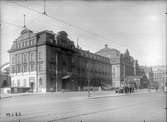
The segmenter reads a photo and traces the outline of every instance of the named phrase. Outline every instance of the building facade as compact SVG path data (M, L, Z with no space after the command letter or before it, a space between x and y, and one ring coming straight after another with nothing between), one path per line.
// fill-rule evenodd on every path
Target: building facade
M158 65L160 66L153 66L152 68L153 78L153 82L158 84L158 87L161 88L165 86L166 86L167 82L167 66L163 65Z
M112 81L113 85L111 86L116 87L121 87L126 85L127 83L128 85L127 79L128 81L128 76L132 76L140 74L139 73L139 68L137 60L133 60L135 59L131 56L130 55L128 50L125 51L125 53L122 53L116 49L110 48L106 45L104 45L106 46L102 49L96 52L96 54L106 57L108 57L109 58L112 69Z
M25 91L37 92L58 91L62 89L69 90L82 90L88 86L101 86L105 83L112 84L112 66L110 62L109 58L92 53L88 51L85 51L75 47L74 42L68 38L68 34L64 31L59 32L56 34L51 31L42 31L37 33L33 33L30 29L25 28L25 29L21 31L20 36L14 41L12 46L9 51L10 57L10 66L11 86L13 92L27 92Z
M121 82L123 74L122 70L121 59L121 54L118 50L109 48L107 44L106 44L104 48L96 52L97 55L99 55L109 58L110 64L113 66L111 67L112 73L112 86L115 87L120 87L120 82L121 84L120 80Z
M0 66L0 98L2 94L10 93L11 89L10 91L11 81L11 79L9 75L9 63L6 63Z

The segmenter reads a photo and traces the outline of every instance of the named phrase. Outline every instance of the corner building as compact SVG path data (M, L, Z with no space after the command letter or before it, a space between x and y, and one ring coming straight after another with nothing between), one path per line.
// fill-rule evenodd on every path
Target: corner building
M105 83L112 85L112 66L110 63L109 58L94 54L88 51L85 51L75 47L74 42L68 38L68 34L64 31L59 32L56 34L51 31L42 31L37 33L33 33L30 29L25 28L25 29L21 31L20 36L14 41L12 46L9 51L10 57L10 64L11 86L13 92L24 92L28 91L33 92L43 92L58 91L62 89L69 90L82 90L89 85L90 86L97 87L101 86Z

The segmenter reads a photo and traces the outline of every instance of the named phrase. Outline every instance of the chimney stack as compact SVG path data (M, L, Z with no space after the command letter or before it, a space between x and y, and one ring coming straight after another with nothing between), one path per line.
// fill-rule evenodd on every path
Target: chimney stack
M108 48L108 46L109 45L105 44L105 48Z

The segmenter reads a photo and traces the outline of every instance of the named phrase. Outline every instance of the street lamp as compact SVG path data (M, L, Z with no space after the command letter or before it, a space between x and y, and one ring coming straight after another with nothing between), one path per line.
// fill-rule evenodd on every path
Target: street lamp
M90 85L89 72L89 60L88 58L87 65L87 74L88 86L88 97L90 97Z
M88 78L88 97L90 97L90 80Z
M58 92L58 53L56 53L56 92Z

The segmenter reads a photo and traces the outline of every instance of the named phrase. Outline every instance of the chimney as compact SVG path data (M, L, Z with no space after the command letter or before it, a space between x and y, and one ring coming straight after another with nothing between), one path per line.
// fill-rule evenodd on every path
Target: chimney
M108 46L109 45L105 44L105 48L108 48Z

